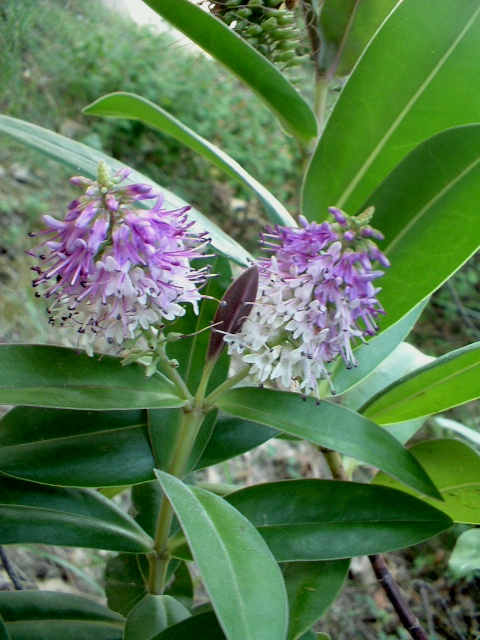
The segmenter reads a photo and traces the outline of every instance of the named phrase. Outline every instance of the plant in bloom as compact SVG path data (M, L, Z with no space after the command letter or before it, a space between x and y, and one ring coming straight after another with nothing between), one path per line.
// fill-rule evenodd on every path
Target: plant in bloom
M112 176L105 163L100 162L96 181L83 177L72 177L71 183L85 189L85 193L69 204L64 221L48 215L43 217L48 227L34 235L47 237L44 241L28 253L39 260L39 265L31 268L39 274L32 286L42 288L44 297L49 301L48 311L51 324L74 326L80 334L85 334L87 352L93 354L93 342L101 335L111 344L121 345L127 340L136 339L151 326L161 327L164 321L171 321L185 313L184 303L192 304L196 312L201 295L198 289L207 276L205 269L194 270L189 261L201 256L207 240L204 234L195 234L186 213L190 207L169 211L163 208L163 197L147 184L123 184L131 171L123 168ZM153 207L147 208L141 203L154 199Z
M258 261L259 275L258 295L251 312L239 332L225 335L229 351L250 366L250 374L258 384L273 380L280 389L291 389L292 385L306 395L317 395L319 381L330 377L327 365L340 356L349 368L357 364L353 351L353 345L378 332L377 317L384 312L377 298L379 290L373 282L384 273L371 264L376 261L386 268L390 264L374 242L383 238L382 234L369 225L373 212L373 207L356 217L349 216L333 206L329 211L334 217L334 222L314 223L300 217L300 228L275 226L262 235L263 248L270 254L268 258Z

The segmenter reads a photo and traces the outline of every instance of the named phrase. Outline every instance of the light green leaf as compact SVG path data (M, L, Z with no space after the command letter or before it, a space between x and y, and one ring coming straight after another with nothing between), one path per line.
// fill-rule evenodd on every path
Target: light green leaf
M114 503L95 491L80 489L66 489L37 484L2 476L0 480L0 517L2 524L0 531L0 544L37 543L66 546L72 546L138 553L145 553L152 550L152 542L148 535L123 511Z
M218 19L189 0L143 0L157 13L221 63L241 80L262 99L278 118L287 131L302 141L307 142L316 136L317 130L315 117L310 107L283 74L236 33Z
M0 469L6 474L32 481L56 485L83 487L100 487L130 485L154 479L153 470L155 466L148 435L147 412L142 410L126 411L82 411L25 407L15 407L3 417L0 423Z
M380 243L391 264L379 283L382 288L379 298L387 313L380 323L383 329L393 324L415 305L442 285L477 249L480 243L480 215L478 204L480 197L480 124L455 128L442 132L418 146L400 163L369 198L366 203L375 205L376 210L373 222L385 235L385 242Z
M420 443L411 447L410 451L428 472L437 486L445 502L441 503L427 499L425 501L435 505L439 509L443 511L456 522L472 524L480 524L480 456L476 451L460 441L449 439L439 439ZM380 472L374 479L375 483L400 489L400 485ZM408 493L415 493L408 489Z
M176 478L156 470L161 485L173 507L184 532L221 626L229 640L284 640L287 627L287 606L285 589L279 568L267 546L253 526L230 505L221 498L196 487L189 487Z
M124 618L91 600L77 595L44 591L25 591L17 592L0 592L0 612L11 635L12 640L80 640L122 640Z
M451 554L448 564L449 569L454 578L458 580L476 573L480 572L480 529L471 529L462 533L459 537Z
M470 401L480 397L480 341L449 353L393 383L376 395L362 407L361 412L367 417L381 424L395 423L437 413Z
M358 362L358 366L352 369L346 369L342 360L338 361L332 372L332 383L337 395L341 394L362 382L381 365L409 333L418 319L428 300L424 300L418 305L400 321L372 338L365 344L361 345L354 350L354 355Z
M167 595L154 595L148 594L130 611L125 624L124 640L154 640L158 635L162 631L168 627L190 617L189 611L173 598Z
M288 434L302 438L352 457L382 470L403 482L430 496L439 498L438 491L419 464L395 438L369 420L346 408L328 401L322 401L318 404L313 398L302 399L299 394L254 388L237 388L229 391L219 398L218 404L222 410L231 415L275 428Z
M60 408L102 410L181 407L186 402L177 396L174 385L162 376L156 375L148 379L145 378L145 369L142 365L133 364L123 367L119 358L103 355L91 357L74 349L45 345L0 345L0 403Z
M82 111L88 115L118 117L136 120L153 127L172 136L205 158L231 178L244 185L257 196L262 203L271 220L275 223L288 226L296 226L295 222L286 209L269 191L232 158L215 145L197 134L166 111L148 100L132 93L118 92L101 97Z
M415 544L439 533L450 527L452 523L449 517L441 511L403 492L372 485L330 480L293 480L258 485L240 490L227 496L226 500L251 521L258 529L279 562L294 561L329 560L383 552Z
M336 598L347 576L350 560L339 560L335 561L289 562L282 566L283 574L286 586L289 603L289 627L287 640L296 640L316 623Z
M355 212L393 168L418 144L444 129L478 121L480 110L480 94L476 90L480 65L477 53L480 36L480 8L477 0L465 0L452 12L451 0L437 0L433 11L431 0L403 0L383 24L360 59L341 94L328 122L311 162L304 187L304 213L310 219L318 218L331 205L339 206L349 212Z
M6 116L0 115L0 132L5 134L26 145L35 149L59 162L71 167L74 171L92 179L96 179L99 161L103 160L109 167L115 171L125 168L124 164L91 147L75 141L52 131L22 120ZM243 265L248 265L251 260L250 254L226 233L196 209L191 208L188 214L191 219L196 222L198 231L206 230L212 240L212 245L218 252ZM139 172L132 169L127 182L132 183L149 183L156 190L164 194L166 206L172 209L182 208L188 204L180 198L154 182Z

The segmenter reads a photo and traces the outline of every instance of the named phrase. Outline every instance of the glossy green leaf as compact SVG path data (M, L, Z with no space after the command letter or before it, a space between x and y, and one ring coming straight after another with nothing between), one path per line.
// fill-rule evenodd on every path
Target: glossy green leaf
M366 404L368 400L396 381L405 376L434 361L434 358L423 353L418 349L409 343L402 342L391 353L370 375L342 396L342 404L354 410L358 410L361 407Z
M474 574L480 574L480 529L471 529L462 533L459 537L451 554L448 564L449 569L455 579L458 580L465 577L470 577Z
M359 2L355 0L330 0L322 6L320 17L320 24L328 57L323 63L329 70L333 63L336 75L342 76L350 73L354 65L380 25L394 7L398 4L399 0L369 0L369 2ZM329 58L335 56L333 60Z
M346 408L328 401L317 402L312 398L303 399L299 394L254 388L238 388L227 392L219 399L218 404L222 410L234 416L263 424L350 456L382 470L403 482L430 496L438 497L439 493L420 465L395 438L369 420Z
M12 640L79 640L122 640L124 618L92 600L71 594L32 590L16 592L0 592L0 612L11 635Z
M83 487L101 487L129 485L152 480L155 463L148 438L147 412L142 410L126 411L82 411L25 407L15 407L0 420L0 470L10 475L32 481L56 485Z
M228 495L226 499L257 527L278 561L303 561L336 559L384 552L418 543L449 528L452 523L449 517L441 511L403 492L372 485L326 480L292 480L253 486Z
M387 313L380 323L383 328L393 324L419 302L443 284L477 249L480 243L480 215L478 207L480 196L480 124L454 128L438 134L417 147L400 163L368 199L366 203L375 205L376 210L373 222L385 235L385 241L380 243L391 264L379 282L382 288L379 298Z
M11 640L11 637L4 622L3 618L0 614L0 640Z
M282 567L289 603L289 626L287 640L296 640L316 623L336 598L347 576L350 560L300 562L289 562Z
M262 99L278 118L287 131L302 141L307 142L316 136L317 130L315 117L310 107L284 75L236 33L218 19L188 0L145 0L145 3L171 24L221 63L241 80Z
M147 594L144 581L138 565L137 556L129 553L121 553L108 560L105 572L105 590L107 597L107 602L110 609L124 616Z
M228 415L220 413L215 424L212 434L203 454L196 466L197 469L205 468L219 463L242 454L255 448L279 434L278 430L270 428L248 420L234 418Z
M447 354L393 383L373 397L362 409L363 414L381 424L394 423L440 412L480 397L480 341Z
M2 524L0 531L0 544L37 543L66 546L73 546L139 553L149 552L152 547L152 542L148 535L123 511L113 502L94 491L82 489L66 489L47 486L15 479L4 476L0 478L0 517Z
M173 407L181 407L185 402L177 396L173 384L159 374L146 380L144 366L133 364L123 367L119 358L104 355L91 357L74 349L45 345L0 345L0 403L60 408L104 410Z
M189 487L176 478L162 472L156 472L162 487L173 507L184 532L221 626L229 640L283 640L286 634L287 622L287 606L285 589L279 568L265 543L252 525L223 499L196 487Z
M381 330L379 334L355 349L354 354L358 362L357 368L347 369L342 361L338 361L332 372L332 377L331 381L337 395L342 394L359 383L366 380L366 377L379 367L410 332L425 307L427 299L418 305L409 313L397 323L385 330Z
M444 501L441 503L427 499L425 501L435 505L439 509L443 511L456 522L472 524L480 524L480 456L476 451L460 441L449 439L439 439L420 443L411 447L410 451L428 472L438 487ZM399 484L380 472L374 479L374 483L396 488L400 488Z
M127 166L122 163L93 148L41 127L25 121L7 116L0 115L0 133L5 134L26 145L36 149L42 153L72 168L76 174L80 173L92 179L96 179L99 161L103 160L111 168L116 171ZM247 251L214 223L196 209L191 208L188 215L192 220L196 221L198 230L203 230L207 231L212 241L212 245L218 252L243 265L248 265L251 257ZM165 206L174 209L183 207L188 204L180 198L154 182L149 178L132 169L127 182L149 183L158 191L163 193L165 198Z
M168 627L190 617L189 611L173 598L167 595L154 595L148 594L130 611L125 624L124 640L153 640L162 631Z
M269 191L232 158L215 145L197 134L166 111L145 98L131 93L119 92L101 97L82 111L88 115L118 117L137 120L172 136L201 155L231 178L245 186L256 195L263 205L271 220L275 223L288 226L295 226L295 222L286 209Z
M480 7L477 0L465 0L452 12L451 0L437 0L433 11L431 0L403 0L383 24L360 59L342 92L331 115L311 162L304 187L303 201L304 214L312 220L324 215L328 206L336 205L351 213L355 212L400 160L418 144L444 129L478 121L480 110L480 94L473 88L477 86L480 64L477 53L480 36Z
M218 640L227 640L221 628L215 615L211 610L207 612L199 613L175 625L170 627L159 634L154 640L174 640L199 639Z

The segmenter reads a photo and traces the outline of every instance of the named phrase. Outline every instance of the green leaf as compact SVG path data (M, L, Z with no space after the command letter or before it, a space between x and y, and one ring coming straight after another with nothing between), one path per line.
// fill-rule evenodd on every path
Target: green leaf
M326 562L322 561L304 562L290 562L282 566L289 601L290 619L287 640L296 640L316 623L336 598L346 578L350 563L348 559Z
M91 600L77 595L44 591L21 591L19 592L0 592L0 612L4 619L7 628L13 640L84 640L122 640L124 618Z
M443 284L478 248L480 219L478 204L480 197L480 124L454 128L438 134L417 147L400 163L368 199L367 203L375 205L374 225L382 231L386 239L382 247L391 264L381 279L382 290L379 298L387 313L380 323L385 328L394 323L419 302Z
M453 550L448 563L449 569L455 579L457 580L480 572L480 529L471 529L462 533L459 537Z
M11 637L4 622L3 618L0 614L0 640L11 640Z
M440 439L419 443L411 447L410 451L428 472L436 484L445 502L440 503L424 499L443 511L456 522L471 524L480 524L480 456L476 451L460 441L449 439ZM401 488L397 483L380 472L374 479L373 483L396 488Z
M168 628L159 634L154 640L176 640L197 639L220 640L227 640L223 632L213 611L209 611L194 615L186 620Z
M350 456L365 463L376 467L420 491L435 498L439 497L438 491L419 464L395 438L369 420L346 408L328 401L322 401L318 404L313 398L302 398L299 394L255 388L237 388L229 391L219 398L218 405L222 410L234 416L263 424Z
M380 25L394 7L398 4L399 0L369 0L369 2L359 2L355 0L330 0L322 6L320 17L320 24L324 41L324 47L328 43L327 53L333 48L338 58L335 62L336 74L340 76L350 73L354 65ZM332 61L326 60L326 66L329 67Z
M228 495L225 499L256 526L279 562L292 561L329 560L384 552L418 543L449 528L452 523L449 517L441 511L403 492L372 485L328 480L292 480L253 486Z
M202 469L219 463L242 454L255 448L279 434L278 430L263 426L251 421L236 418L220 413L218 417L210 439L201 457L196 466L197 469Z
M408 343L402 341L383 362L362 381L343 395L342 400L342 404L354 410L358 410L363 405L371 398L402 377L420 368L425 365L435 361L435 358L422 353L419 349Z
M302 141L307 142L316 136L317 128L314 114L310 107L284 75L279 71L266 59L237 34L221 21L188 0L145 0L145 4L151 7L157 13L221 63L241 80L262 99L278 118L287 131Z
M154 595L148 594L130 611L125 624L124 640L154 640L158 635L162 631L166 628L190 617L189 611L173 598L167 595Z
M180 522L221 626L229 640L283 640L286 634L287 622L287 606L285 589L279 568L259 534L247 520L221 498L196 487L189 487L173 476L157 471L158 478Z
M398 322L369 340L366 344L362 344L353 351L359 365L353 369L347 369L342 362L338 361L332 372L332 383L336 394L342 394L362 381L380 366L410 332L425 307L427 300L417 305L414 309Z
M137 558L134 554L122 553L108 560L105 573L105 590L107 597L107 602L110 609L126 616L129 612L147 593L142 575L139 568Z
M49 130L16 118L0 115L0 132L5 134L26 145L34 148L51 158L73 168L76 174L80 173L92 179L96 179L98 170L98 164L101 159L115 171L125 168L124 164L91 147L75 141ZM215 224L196 209L190 208L188 216L197 223L197 229L207 231L212 241L212 245L218 252L243 265L248 265L252 259L249 253ZM132 183L148 183L156 190L164 194L166 206L175 209L184 207L188 204L177 196L154 182L149 178L132 169L127 182Z
M17 404L59 408L103 410L173 407L181 407L185 402L177 396L173 384L162 376L156 375L149 379L145 379L145 368L141 365L133 364L123 367L119 358L103 355L91 357L74 349L45 345L0 345L0 402L6 404Z
M449 353L393 383L376 395L362 407L362 414L381 424L395 423L437 413L470 401L480 397L480 341Z
M0 476L0 517L2 521L0 532L0 544L37 543L66 546L73 546L138 553L151 552L152 542L148 535L124 512L113 502L94 491L82 489L66 489L47 486L15 479Z
M148 438L147 412L142 410L122 411L82 411L25 407L15 407L0 420L0 468L4 473L20 478L48 484L81 487L100 487L130 485L154 479L153 470L155 463Z
M444 129L478 121L480 110L480 94L476 89L480 67L477 53L480 36L480 8L477 0L464 0L452 14L451 0L437 0L433 11L431 0L403 0L383 24L360 59L341 94L332 113L309 166L303 192L304 214L311 219L318 218L331 204L352 212L356 211L400 160L418 144ZM430 169L425 165L422 172Z
M247 172L232 158L215 145L196 133L159 106L140 96L131 93L117 92L101 97L82 111L88 115L126 118L140 121L170 135L198 153L231 178L245 186L258 197L272 221L280 225L295 226L295 222L287 210L267 189Z

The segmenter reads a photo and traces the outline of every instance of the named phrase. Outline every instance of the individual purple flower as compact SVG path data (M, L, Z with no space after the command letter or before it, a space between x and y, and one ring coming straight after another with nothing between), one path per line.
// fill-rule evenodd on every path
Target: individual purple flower
M229 352L251 366L250 373L258 383L273 381L282 389L291 389L293 385L306 395L317 394L319 380L329 378L327 364L341 356L348 368L357 365L353 351L354 345L377 332L377 317L384 312L377 299L379 289L372 283L384 273L373 267L372 262L377 261L385 268L390 265L373 240L382 238L382 234L368 225L374 212L372 208L354 218L335 208L329 208L336 221L320 223L309 222L301 216L299 228L275 226L262 235L262 244L271 256L258 262L260 276L257 300L239 332L225 336Z
M71 203L63 222L49 215L44 216L47 228L34 235L48 238L28 253L41 261L32 269L39 274L33 282L33 287L41 287L50 304L48 310L51 324L73 326L87 337L87 353L93 353L92 344L100 334L111 344L120 345L127 340L135 339L152 325L160 327L165 320L170 321L185 314L184 303L191 303L196 313L201 296L199 289L207 275L205 269L193 270L189 260L200 257L207 242L205 234L195 234L186 214L190 207L169 211L163 208L163 197L146 184L122 184L131 172L124 168L112 176L104 162L100 162L96 181L81 177L71 178L72 184L85 188L85 193ZM142 208L142 201L154 200L153 208Z

